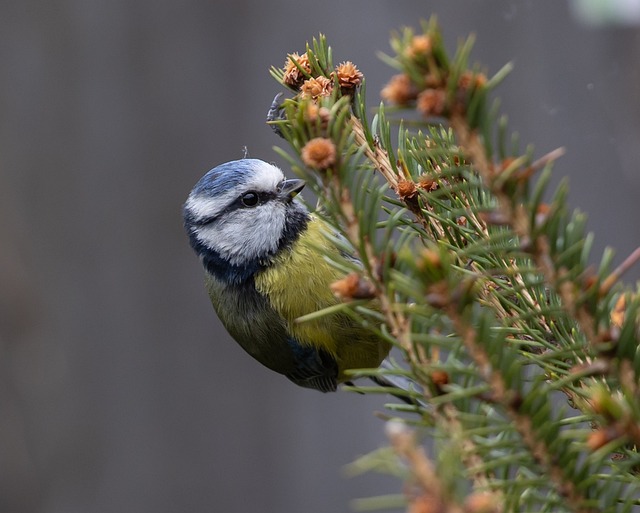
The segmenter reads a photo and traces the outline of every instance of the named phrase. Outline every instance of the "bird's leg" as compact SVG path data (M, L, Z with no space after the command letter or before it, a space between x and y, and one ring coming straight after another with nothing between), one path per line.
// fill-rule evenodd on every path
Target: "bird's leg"
M271 123L270 125L273 131L280 137L285 138L278 124L270 122L285 120L286 116L283 109L282 104L280 100L283 94L284 93L279 92L274 98L267 113L267 123Z

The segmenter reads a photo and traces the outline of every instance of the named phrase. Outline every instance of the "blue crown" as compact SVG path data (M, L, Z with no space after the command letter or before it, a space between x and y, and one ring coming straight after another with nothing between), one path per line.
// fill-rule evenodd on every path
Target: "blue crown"
M235 188L246 182L247 178L255 173L255 168L263 162L257 159L242 159L224 163L208 171L196 184L193 189L194 194L204 194L210 196L216 196Z

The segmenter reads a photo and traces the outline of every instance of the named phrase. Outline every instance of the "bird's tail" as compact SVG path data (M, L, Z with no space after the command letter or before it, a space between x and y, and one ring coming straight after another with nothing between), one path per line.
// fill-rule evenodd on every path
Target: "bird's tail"
M375 375L369 377L373 382L380 386L388 388L390 394L406 403L410 405L426 407L423 388L416 382L402 373L402 369L390 362L388 358L381 363L379 368L387 372L382 375Z
M421 386L412 379L406 375L406 371L397 365L393 363L387 358L381 364L374 375L369 373L353 376L356 378L365 376L377 385L384 388L386 392L407 404L414 407L427 408L428 406ZM360 393L364 393L364 387L359 387L350 381L343 383L353 390ZM381 369L384 372L378 373Z

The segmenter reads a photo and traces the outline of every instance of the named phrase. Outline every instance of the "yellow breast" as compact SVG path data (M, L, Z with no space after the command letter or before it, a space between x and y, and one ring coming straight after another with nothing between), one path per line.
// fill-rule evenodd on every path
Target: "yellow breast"
M307 228L289 248L280 252L271 266L256 275L255 280L256 289L270 301L271 305L288 324L288 330L300 343L322 348L333 356L338 363L340 373L339 380L343 380L342 372L346 369L377 367L389 351L389 346L363 328L344 313L327 315L307 322L295 322L300 317L333 305L338 302L330 290L330 284L344 276L327 262L325 255L339 251L325 235L328 229L326 225L313 216Z

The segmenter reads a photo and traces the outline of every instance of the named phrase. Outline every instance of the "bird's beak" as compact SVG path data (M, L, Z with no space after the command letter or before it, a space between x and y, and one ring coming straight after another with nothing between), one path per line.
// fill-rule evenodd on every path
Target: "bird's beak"
M300 179L289 179L284 181L278 195L282 200L289 201L295 197L306 185L305 181Z

